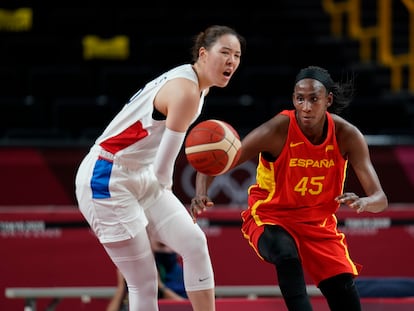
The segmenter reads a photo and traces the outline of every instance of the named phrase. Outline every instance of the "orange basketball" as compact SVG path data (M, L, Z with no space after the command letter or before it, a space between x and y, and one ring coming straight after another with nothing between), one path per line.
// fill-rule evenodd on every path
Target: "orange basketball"
M213 176L223 174L229 170L235 165L239 158L241 153L241 144L240 137L236 130L229 124L219 120L212 119L201 122L191 129L185 140L185 153L188 161L194 169L202 173Z

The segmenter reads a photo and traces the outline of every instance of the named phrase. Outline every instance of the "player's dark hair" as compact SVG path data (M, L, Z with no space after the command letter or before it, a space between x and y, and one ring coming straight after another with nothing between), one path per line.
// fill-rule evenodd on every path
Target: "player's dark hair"
M332 92L333 96L333 101L332 106L328 107L328 111L334 113L339 114L352 102L354 95L354 77L348 78L341 82L336 82L332 79L328 70L318 66L310 66L300 70L295 79L295 84L299 81L307 78L314 79L319 81L325 86L327 93Z
M229 34L236 36L239 40L242 52L245 50L246 44L246 39L242 36L232 28L227 26L217 25L213 25L198 34L194 38L194 44L191 50L192 52L192 58L193 62L197 62L199 55L199 48L203 47L208 50L220 37L224 35Z

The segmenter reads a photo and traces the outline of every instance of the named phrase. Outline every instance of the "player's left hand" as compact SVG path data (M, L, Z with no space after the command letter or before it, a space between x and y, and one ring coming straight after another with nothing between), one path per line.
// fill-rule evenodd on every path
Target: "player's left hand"
M215 205L214 204L208 196L204 195L198 195L191 199L191 205L189 210L190 214L193 219L194 223L196 223L196 217L208 208L209 208Z
M335 199L338 203L346 205L351 208L356 210L358 214L364 211L367 204L367 201L360 197L354 193L350 192L346 192L348 193L344 193L341 195L336 197Z

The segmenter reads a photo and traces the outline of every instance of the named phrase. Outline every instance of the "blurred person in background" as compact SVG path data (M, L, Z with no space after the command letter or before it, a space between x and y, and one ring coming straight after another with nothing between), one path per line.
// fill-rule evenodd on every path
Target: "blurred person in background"
M183 275L182 266L176 253L161 243L152 240L152 247L155 257L158 274L158 299L185 300L187 297L185 290ZM126 282L121 272L117 268L116 272L117 278L117 285L116 290L107 307L106 311L128 311L128 291Z

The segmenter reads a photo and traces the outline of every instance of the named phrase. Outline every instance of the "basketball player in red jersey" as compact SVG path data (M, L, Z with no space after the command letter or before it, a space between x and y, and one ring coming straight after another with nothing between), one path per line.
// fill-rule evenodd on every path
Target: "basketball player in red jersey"
M358 213L365 212L379 213L388 207L388 202L370 158L368 146L361 132L354 126L337 114L352 101L353 89L352 81L337 83L333 81L328 71L315 65L301 70L296 77L293 95L294 110L285 110L250 132L242 141L242 152L238 165L259 154L257 170L257 182L248 189L248 208L242 212L242 233L259 257L275 266L280 288L288 310L313 310L306 289L304 271L308 272L327 300L331 311L361 311L360 299L354 280L362 267L350 258L344 234L338 230L336 212L341 204L353 209ZM214 178L198 173L196 180L196 195L193 199L191 209L194 216L213 204L207 195L208 187ZM348 162L353 168L366 194L361 197L354 193L343 193L344 184Z

